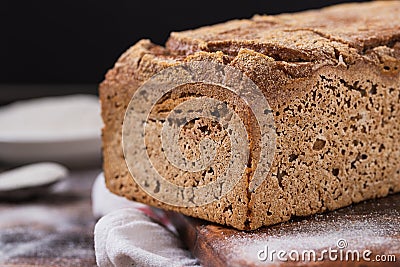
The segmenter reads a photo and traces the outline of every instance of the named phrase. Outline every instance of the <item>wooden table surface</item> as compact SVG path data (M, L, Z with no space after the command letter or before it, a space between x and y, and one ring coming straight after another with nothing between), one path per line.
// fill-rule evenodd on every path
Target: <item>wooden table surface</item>
M288 222L250 232L245 232L176 214L172 215L184 240L194 255L198 257L204 266L270 266L272 262L258 260L257 253L267 245L271 249L295 249L300 250L313 249L320 253L321 248L335 247L338 239L344 239L347 245L346 249L369 250L373 251L371 258L379 254L396 256L396 262L376 263L378 262L325 261L313 262L313 266L369 266L373 264L380 266L400 266L400 193L382 199L365 202L336 211L304 218L298 218ZM70 177L56 186L55 192L49 193L29 201L11 202L0 201L0 266L95 266L93 235L95 220L92 216L90 194L95 177L100 173L100 169L72 171ZM273 264L302 266L309 265L302 262L275 262Z
M94 245L93 232L95 221L92 215L90 194L92 185L96 176L100 173L100 169L72 171L69 177L55 186L55 191L28 201L10 202L0 200L0 266L95 266Z
M188 217L174 213L169 214L185 242L194 255L198 257L204 267L261 266L376 266L400 266L400 193L385 198L368 201L347 207L339 210L305 218L297 218L288 222L260 229L250 232L241 231ZM372 251L371 255L366 257L368 261L353 261L350 255L346 261L346 253L357 250L360 255L367 250ZM343 260L339 260L340 254L336 260L330 260L327 254L322 254L322 250L330 248L343 251ZM311 250L315 251L318 259L323 255L321 260L302 261L302 252ZM286 256L281 257L286 261L278 260L276 253L273 262L271 254L273 250L277 252L281 250L286 251ZM293 250L301 254L298 262L296 254L292 254L292 259L287 256ZM269 257L265 259L266 254L261 252L259 260L259 252L268 250ZM386 262L377 262L383 254ZM308 260L308 255L304 254L306 260ZM331 259L335 258L334 252ZM344 247L341 250L339 245ZM379 255L379 259L374 256Z

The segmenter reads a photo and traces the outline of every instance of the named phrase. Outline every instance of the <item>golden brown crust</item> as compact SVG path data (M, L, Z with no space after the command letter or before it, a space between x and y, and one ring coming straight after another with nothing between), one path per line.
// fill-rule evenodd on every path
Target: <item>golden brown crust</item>
M104 123L103 140L104 170L108 188L115 193L141 202L242 229L253 229L287 220L292 216L302 216L342 207L352 203L400 191L400 165L398 161L400 148L400 18L400 1L341 5L314 11L274 16L256 16L249 20L241 20L179 33L172 33L165 48L154 45L145 39L139 42L123 54L100 86L100 96ZM161 70L177 64L199 60L216 62L232 66L242 71L256 83L263 92L274 112L277 135L277 148L271 170L261 187L254 193L247 193L248 185L254 166L250 166L245 176L232 191L220 200L197 208L179 208L160 203L147 195L132 179L125 164L121 143L121 133L124 114L132 95L142 83ZM199 86L196 90L217 98L227 97L225 92ZM187 98L178 92L165 103L173 106ZM247 127L252 128L251 114L244 108L239 112L244 119L247 115ZM257 133L252 133L254 150L253 161L257 161ZM155 138L152 150L156 156L162 154ZM160 125L149 123L155 133L160 130ZM228 104L235 103L236 99L232 96L227 99ZM164 168L161 162L158 168Z

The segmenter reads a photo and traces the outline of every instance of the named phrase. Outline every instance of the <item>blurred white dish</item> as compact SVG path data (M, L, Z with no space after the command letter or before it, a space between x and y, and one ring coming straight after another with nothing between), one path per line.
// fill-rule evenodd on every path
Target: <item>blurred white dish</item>
M65 178L68 174L68 170L60 164L48 162L32 164L21 167L0 173L0 198L14 199L16 200L30 197L42 194L50 189L52 185Z
M0 161L13 164L21 164L42 161L53 161L75 166L78 165L95 164L100 162L101 154L101 143L100 139L102 123L100 113L100 105L97 97L89 95L71 95L73 96L50 97L16 102L0 108Z

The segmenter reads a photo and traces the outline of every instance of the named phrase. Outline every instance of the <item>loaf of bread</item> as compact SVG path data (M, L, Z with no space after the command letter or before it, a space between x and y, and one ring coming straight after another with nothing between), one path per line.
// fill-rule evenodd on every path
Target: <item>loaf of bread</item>
M400 190L400 1L378 1L359 4L344 4L317 10L273 16L256 16L247 20L236 20L188 31L172 33L164 48L145 40L140 41L121 56L100 86L100 96L102 105L104 170L107 187L116 194L157 207L240 229L251 230L289 220L292 216L305 216L339 208L365 200L382 197ZM204 138L212 139L218 145L211 165L196 171L181 170L176 164L172 164L165 154L162 137L162 130L172 110L186 102L205 98L222 102L241 119L248 138L242 142L249 150L248 158L240 175L233 187L211 201L200 202L207 194L197 196L197 205L177 205L156 197L145 190L148 185L155 192L161 191L159 182L139 182L146 178L132 176L150 160L153 168L166 180L181 187L199 187L217 181L219 176L230 168L234 145L229 131L209 117L192 119L180 128L180 136L176 145L188 159L198 159L201 152L199 145ZM275 138L273 148L269 147L267 153L273 152L270 163L257 187L249 188L266 146L262 141L263 132L256 117L256 113L240 95L212 82L191 82L177 87L160 98L153 106L146 121L140 122L146 130L144 140L138 140L138 146L123 142L124 118L129 115L130 103L136 92L157 74L168 69L196 62L225 66L245 74L261 91L266 100L257 97L260 108L273 117ZM142 148L139 142L145 143L147 158L133 162L126 161L127 155ZM194 107L206 111L205 106Z

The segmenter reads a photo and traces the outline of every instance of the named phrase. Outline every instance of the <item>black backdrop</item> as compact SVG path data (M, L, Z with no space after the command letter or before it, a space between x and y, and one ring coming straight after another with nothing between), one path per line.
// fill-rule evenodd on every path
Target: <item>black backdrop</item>
M312 8L316 8L346 1L298 0L294 1L282 0L273 1L267 0L243 0L236 2L232 1L212 0L189 1L180 2L176 1L120 0L116 1L92 0L2 0L0 4L0 23L1 27L0 48L0 83L97 83L101 81L107 69L111 67L120 54L139 39L148 38L154 42L160 44L164 43L170 31L177 31L225 21L234 18L247 18L257 13L262 14L272 14L296 11Z

